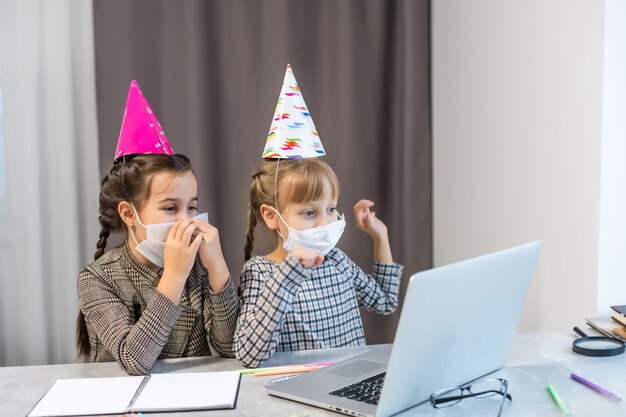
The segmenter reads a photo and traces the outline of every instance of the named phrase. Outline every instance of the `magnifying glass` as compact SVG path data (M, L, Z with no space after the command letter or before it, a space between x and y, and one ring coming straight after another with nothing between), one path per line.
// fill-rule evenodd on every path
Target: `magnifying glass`
M598 336L589 336L576 326L572 329L582 337L573 341L572 350L576 353L587 356L598 357L606 357L615 356L624 353L625 349L624 343L620 340L613 338Z

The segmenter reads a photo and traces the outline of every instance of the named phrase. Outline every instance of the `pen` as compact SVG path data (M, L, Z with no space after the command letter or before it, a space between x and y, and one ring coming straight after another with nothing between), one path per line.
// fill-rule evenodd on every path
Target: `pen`
M617 401L621 401L621 397L610 391L574 373L571 373L571 378L575 380L609 398Z
M575 326L573 329L579 336L584 337L588 337L588 334L587 334L580 329L579 327Z
M551 396L559 408L561 410L562 414L567 416L571 414L569 410L554 388L551 384L547 384L547 390L548 390Z

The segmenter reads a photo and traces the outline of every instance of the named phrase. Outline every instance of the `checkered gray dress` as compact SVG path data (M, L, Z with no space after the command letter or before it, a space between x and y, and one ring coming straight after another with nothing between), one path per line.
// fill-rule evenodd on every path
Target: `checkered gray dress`
M243 304L239 317L234 342L235 355L245 366L255 367L268 358L276 351L283 351L364 345L365 339L358 305L383 314L391 314L397 307L400 281L403 267L397 264L374 263L372 275L366 274L339 249L335 248L327 254L322 265L315 269L304 268L297 259L289 255L281 265L262 256L255 256L244 264L241 279Z
M224 289L215 294L209 288L206 270L197 259L188 278L178 305L173 303L156 289L153 282L160 276L136 259L126 244L109 251L93 263L81 270L78 280L78 289L80 308L85 317L91 346L91 360L95 362L116 361L130 374L147 374L157 359L211 355L208 339L216 352L223 356L232 357L232 341L239 309L239 301L230 278Z

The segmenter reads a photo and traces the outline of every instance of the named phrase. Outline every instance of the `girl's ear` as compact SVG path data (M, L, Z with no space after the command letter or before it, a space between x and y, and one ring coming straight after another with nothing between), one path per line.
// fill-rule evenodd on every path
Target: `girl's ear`
M136 218L135 212L132 206L129 202L125 201L121 201L118 205L117 209L120 217L125 224L129 227L133 226L135 222Z
M270 230L274 230L278 229L278 225L279 219L275 212L270 206L266 204L262 204L259 210L262 217L265 223Z

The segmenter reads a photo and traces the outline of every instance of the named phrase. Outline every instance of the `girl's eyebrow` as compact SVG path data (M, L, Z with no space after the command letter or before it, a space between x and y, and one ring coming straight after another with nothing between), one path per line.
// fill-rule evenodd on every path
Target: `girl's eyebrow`
M159 201L157 202L159 203L170 202L177 202L181 200L180 198L173 198L169 197L171 198L165 198ZM197 201L198 199L198 197L193 197L190 201L190 202Z

